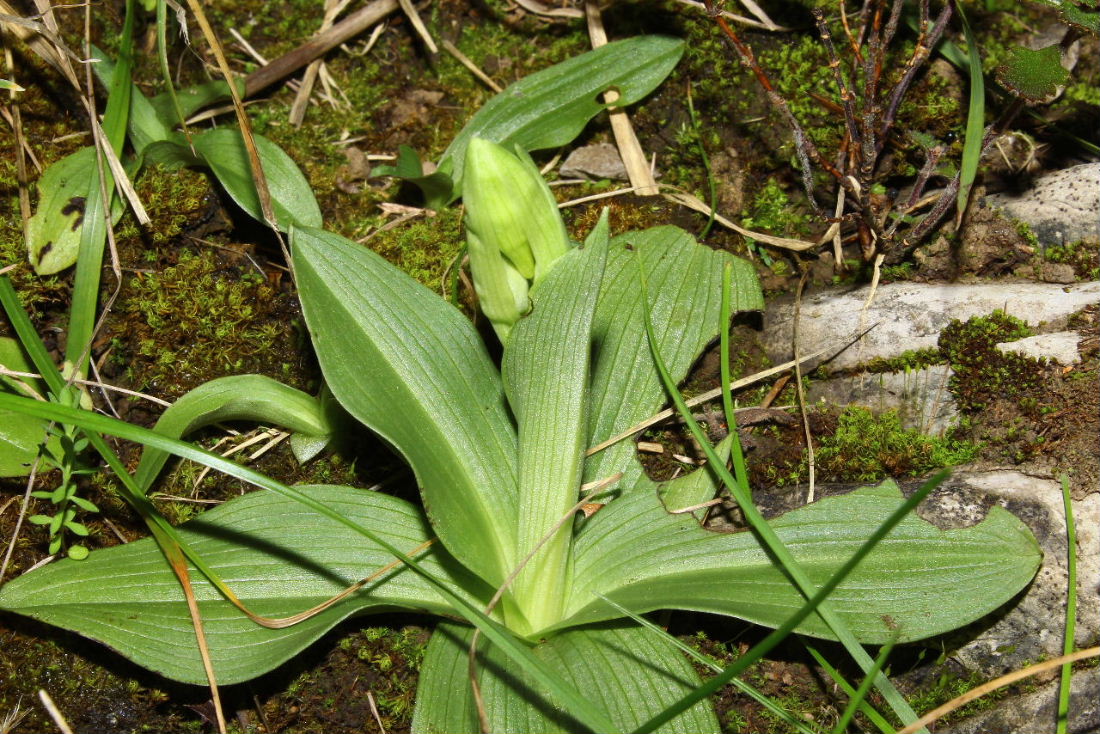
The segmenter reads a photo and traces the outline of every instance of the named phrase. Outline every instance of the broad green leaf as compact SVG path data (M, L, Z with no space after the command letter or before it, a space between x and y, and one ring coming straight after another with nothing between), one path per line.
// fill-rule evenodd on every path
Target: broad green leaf
M152 142L144 148L142 152L143 161L146 165L153 164L159 164L174 169L183 166L204 166L204 161L193 153L187 145L169 140Z
M181 587L152 538L94 552L81 563L60 561L9 582L0 591L0 607L99 640L142 665L170 678L198 684L206 682ZM258 491L228 502L177 528L181 535L223 578L251 611L270 617L288 616L311 608L393 562L393 555L350 529L274 492ZM296 626L275 630L259 626L235 608L193 569L191 576L219 684L228 684L253 678L291 658L346 617L359 612L397 607L446 614L457 613L426 581L400 565L347 599ZM430 538L431 532L418 508L400 499L362 489L326 486L305 486L301 489L409 553ZM474 601L492 592L465 573L438 543L416 557L429 572L455 583L454 591ZM478 590L475 598L462 588Z
M47 438L47 421L8 410L0 410L0 477L26 476L39 452L41 445ZM15 372L34 372L17 340L3 336L0 340L0 366ZM41 396L45 397L45 389L40 379L3 376L0 380L0 388L21 395L28 395L26 388ZM47 444L53 453L60 453L60 445L57 437L50 437Z
M1038 50L1033 50L1020 46L1012 47L1008 60L997 69L997 80L1010 91L1030 102L1040 102L1056 95L1058 87L1066 84L1070 73L1061 65L1061 51L1059 45L1055 44Z
M395 446L414 469L432 526L452 554L492 584L500 584L514 566L517 501L516 434L507 412L501 380L472 324L452 306L371 251L339 236L321 230L301 228L292 233L292 254L303 310L326 382L339 402L352 415Z
M630 731L699 684L697 675L682 655L664 639L633 623L620 623L566 631L532 648L535 655L588 695L592 703L607 710L617 731ZM442 624L432 636L422 667L412 728L417 734L477 734L480 730L470 688L467 654L472 630L452 624ZM512 667L497 649L480 643L476 670L491 731L525 733L581 732L588 730ZM656 731L701 733L721 731L711 706L704 702L687 711Z
M592 246L567 252L532 293L533 311L516 325L505 350L502 369L507 398L519 425L519 500L517 520L517 558L524 559L579 499L586 438L591 329L608 247ZM535 632L558 618L567 600L572 524L568 521L542 547L517 578L512 588L526 620L510 625L518 631Z
M276 144L257 134L254 138L272 199L272 204L279 229L287 232L291 226L320 227L322 222L320 210L309 184L294 161ZM218 128L193 137L195 150L236 203L247 213L258 221L263 222L264 218L255 185L247 151L240 131L232 128Z
M30 263L38 275L48 275L64 270L76 262L81 240L87 195L93 183L98 184L98 169L95 149L89 146L78 150L53 164L46 169L37 183L39 193L37 210L28 222L28 251ZM117 222L122 213L122 207L117 201L112 209L112 221Z
M1064 22L1076 26L1094 35L1100 35L1100 11L1094 6L1090 8L1083 4L1077 5L1071 2L1064 2L1059 6Z
M1100 12L1097 8L1095 3L1088 0L1034 0L1039 3L1059 10L1064 21L1071 25L1075 25L1093 34L1100 34Z
M445 151L439 163L439 170L450 173L454 183L454 198L460 193L463 176L465 149L471 139L478 137L510 147L514 143L528 151L557 147L567 144L579 134L590 119L607 107L599 95L612 88L620 93L619 106L626 106L643 98L659 85L675 66L683 52L683 41L662 36L640 36L610 43L530 75L514 83L488 101L472 118Z
M219 378L209 381L190 391L165 410L153 428L157 433L174 438L180 438L199 428L223 421L242 420L272 424L327 442L333 429L319 399L262 375L242 375ZM169 455L160 449L146 448L134 476L138 484L148 492Z
M586 524L575 544L575 588L565 627L619 616L595 595L599 593L638 613L664 608L692 609L729 615L777 628L806 601L752 533L720 534L701 529L693 518L667 514L655 498L639 491L613 501ZM860 564L829 597L829 603L863 643L918 640L959 627L1003 605L1031 580L1042 557L1033 536L1021 520L996 506L980 524L969 528L944 531L910 514ZM772 520L770 524L814 583L821 586L902 502L900 491L891 481L843 496L827 498ZM811 636L833 638L828 626L815 613L796 629Z
M685 231L669 226L618 235L612 241L593 329L596 355L590 401L588 445L593 446L626 430L656 412L668 400L649 350L642 314L637 257L641 257L648 275L652 314L659 347L675 380L682 380L709 341L717 334L723 264L733 262L733 312L764 308L757 279L750 263L700 245ZM585 482L606 477L618 471L625 472L621 487L631 487L642 473L632 441L626 439L590 457L585 468Z

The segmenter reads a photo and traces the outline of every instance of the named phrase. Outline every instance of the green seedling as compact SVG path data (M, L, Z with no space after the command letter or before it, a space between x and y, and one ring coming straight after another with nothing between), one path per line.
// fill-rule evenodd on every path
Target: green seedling
M55 507L54 515L36 514L27 517L30 523L47 527L50 535L49 554L57 554L65 544L67 532L83 538L89 536L89 528L75 519L78 509L94 513L99 511L95 504L77 495L77 477L94 473L96 469L82 460L81 455L88 448L88 441L75 426L53 424L49 430L51 437L59 446L54 450L48 441L43 447L41 458L48 467L58 470L62 475L57 487L50 491L38 490L31 493L35 498L49 500ZM67 555L74 560L84 560L89 554L87 547L78 543L67 546ZM74 407L80 401L80 392L71 389L60 400L51 395L54 401Z

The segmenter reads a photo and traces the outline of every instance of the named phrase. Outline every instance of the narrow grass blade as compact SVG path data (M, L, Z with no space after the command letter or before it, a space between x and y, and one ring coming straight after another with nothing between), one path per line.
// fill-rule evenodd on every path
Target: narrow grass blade
M848 697L854 697L856 693L856 688L852 686L828 660L812 645L808 644L804 641L805 648L833 681ZM895 734L895 729L878 711L873 708L864 700L860 703L859 710L884 734Z
M961 22L968 49L970 83L968 112L960 174L960 183L957 202L957 216L961 219L966 210L971 189L975 180L980 160L984 135L985 101L985 84L978 44L964 13L961 3L956 3L955 8Z
M676 703L661 714L634 730L634 734L647 734L673 718L681 711L716 692L779 644L803 620L816 611L820 614L820 606L842 581L877 544L937 486L948 476L948 472L940 472L927 482L898 508L892 515L837 572L830 577L802 607L783 624L722 672Z
M91 342L97 317L97 305L103 257L114 187L114 177L104 163L102 168L103 188L99 176L93 176L86 196L82 231L70 307L70 316L65 355L65 360L77 377L85 378ZM131 73L133 62L133 32L136 13L135 0L127 0L125 18L120 38L119 57L114 73L102 124L108 143L116 153L121 152L129 119L132 87Z
M185 115L175 90L175 86L172 79L167 54L167 0L157 0L156 11L157 53L162 79L165 85L165 92L168 96L177 121L178 121L185 136L190 142L190 135L187 128Z
M1063 474L1061 481L1065 512L1067 545L1067 599L1066 603L1063 654L1067 656L1074 652L1077 598L1076 530L1068 478ZM1057 719L1057 734L1066 734L1067 730L1072 678L1072 666L1068 663L1062 666L1061 672Z
M841 716L833 730L833 734L844 734L855 713L863 704L874 683L875 678L885 665L887 659L893 648L893 644L887 644L882 646L878 655L875 659L873 668L865 677L861 684L851 697Z
M702 430L694 420L675 383L666 369L656 344L649 308L645 272L639 257L638 269L643 297L643 317L654 361L667 391L694 437L707 455L708 460L723 479L737 500L748 522L808 599L815 598L816 588L789 551L768 524L753 503L751 494L732 477L718 458ZM868 674L874 663L846 624L821 597L821 603L815 605L816 612L825 620L859 666ZM900 718L907 722L915 720L917 715L885 676L878 674L875 681L877 687Z

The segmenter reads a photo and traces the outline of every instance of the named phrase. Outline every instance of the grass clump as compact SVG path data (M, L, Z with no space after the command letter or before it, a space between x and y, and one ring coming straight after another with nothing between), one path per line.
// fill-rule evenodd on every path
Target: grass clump
M973 459L977 452L977 446L965 442L925 435L916 430L903 428L897 411L890 411L877 415L862 407L850 406L839 417L836 433L823 439L816 455L818 466L822 472L837 481L867 482L880 480L888 476L897 477L920 475L945 467L964 463Z

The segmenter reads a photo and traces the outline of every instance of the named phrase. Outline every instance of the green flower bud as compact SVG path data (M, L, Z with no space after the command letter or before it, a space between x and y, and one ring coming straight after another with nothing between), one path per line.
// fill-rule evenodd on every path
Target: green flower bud
M529 308L529 284L526 278L504 258L498 248L486 244L468 228L467 233L468 251L474 286L483 312L489 320L502 344L506 343L512 327Z
M499 144L475 137L467 146L463 195L467 210L467 228L487 245L497 247L515 269L530 281L538 282L550 269L555 261L570 249L569 239L553 196L534 163L521 148L516 155Z

